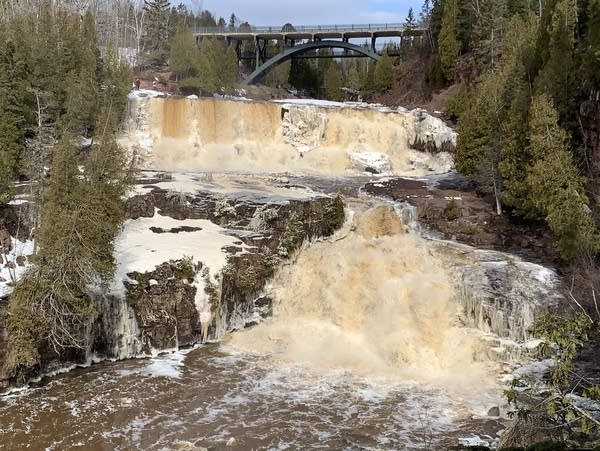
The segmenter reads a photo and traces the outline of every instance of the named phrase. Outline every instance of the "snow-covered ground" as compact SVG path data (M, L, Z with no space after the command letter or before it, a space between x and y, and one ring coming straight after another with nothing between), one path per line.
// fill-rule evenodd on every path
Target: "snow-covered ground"
M12 247L10 253L2 255L3 262L0 266L0 297L4 297L11 293L13 289L12 285L24 274L29 265L26 258L24 266L19 266L16 261L19 256L27 257L32 254L34 249L34 240L21 241L15 238L11 238Z
M211 274L215 274L226 265L226 254L222 247L237 245L241 247L239 239L228 234L225 229L207 220L197 220L193 219L177 220L166 216L162 216L156 211L154 217L126 221L122 232L118 237L115 244L115 253L117 264L116 274L112 287L113 293L124 295L124 289L123 280L129 280L127 274L134 271L142 273L152 271L162 263L187 257L192 258L194 262L201 262L210 269ZM184 226L200 230L173 232L171 231ZM154 233L150 227L160 228L165 233Z

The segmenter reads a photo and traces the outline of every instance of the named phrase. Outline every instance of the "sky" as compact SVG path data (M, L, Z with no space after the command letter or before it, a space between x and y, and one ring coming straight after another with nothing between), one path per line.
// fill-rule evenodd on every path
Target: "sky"
M217 17L223 17L228 20L233 11L239 19L256 26L265 25L280 26L289 22L295 25L364 24L403 23L406 17L408 9L412 6L417 17L422 4L422 0L186 0L197 12L199 8L210 11ZM178 2L172 0L173 5Z

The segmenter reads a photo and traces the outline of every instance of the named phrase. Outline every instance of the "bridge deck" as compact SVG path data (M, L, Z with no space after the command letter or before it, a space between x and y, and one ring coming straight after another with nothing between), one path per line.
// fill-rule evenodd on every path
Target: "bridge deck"
M195 37L213 36L225 39L250 40L258 39L273 40L307 40L340 39L391 37L399 37L411 35L422 35L427 29L417 28L407 29L403 24L363 24L361 25L332 25L298 26L288 31L276 26L252 26L246 27L242 30L229 30L221 28L197 28L194 33Z

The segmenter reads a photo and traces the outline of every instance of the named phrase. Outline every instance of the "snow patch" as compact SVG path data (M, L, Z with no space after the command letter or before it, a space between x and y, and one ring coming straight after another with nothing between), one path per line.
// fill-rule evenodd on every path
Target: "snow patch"
M129 280L127 274L133 272L143 273L152 271L162 263L187 257L191 257L197 262L202 262L214 274L218 272L225 266L227 256L222 247L234 245L239 239L228 234L226 229L218 226L207 220L198 220L194 219L178 220L168 217L159 215L157 210L153 218L142 218L126 221L123 230L116 240L115 247L115 255L117 263L117 268L111 291L115 294L124 297L125 291L123 281ZM179 234L165 233L158 235L151 231L150 227L157 227L166 230L177 228L183 226L191 227L199 229L185 234L185 239Z
M128 94L128 98L131 100L142 98L146 98L151 97L151 98L158 97L166 97L169 95L161 91L145 89L139 89L141 90L136 90L132 91Z
M385 154L376 152L357 152L350 154L350 159L358 169L364 171L368 169L374 170L378 173L385 173L393 171L389 156Z
M34 253L34 241L32 240L21 241L11 237L11 251L7 254L2 255L4 263L0 265L0 298L9 295L13 290L13 284L21 278L30 265L26 258L24 266L20 266L16 263L17 257L26 257Z
M8 205L15 206L19 206L28 203L28 201L27 200L19 199L14 199L10 201L9 200Z

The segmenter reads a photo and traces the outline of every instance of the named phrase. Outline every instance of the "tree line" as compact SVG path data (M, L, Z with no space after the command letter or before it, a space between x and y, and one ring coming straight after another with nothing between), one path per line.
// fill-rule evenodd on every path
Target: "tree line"
M600 2L596 0L546 0L531 2L524 0L434 0L431 8L425 3L424 15L436 60L429 74L431 84L461 83L458 95L448 105L450 114L458 120L457 169L474 180L480 191L495 195L498 213L505 209L514 216L547 222L565 259L592 258L600 249L597 222L597 206L588 196L592 181L586 177L589 161L580 114L580 105L592 91L600 89Z
M5 205L12 197L12 181L18 178L29 179L32 187L30 212L36 243L36 253L31 257L32 265L16 285L10 299L6 320L14 363L32 365L38 360L40 346L58 351L66 348L82 348L97 306L88 293L94 287L101 291L114 272L113 241L121 226L124 215L122 202L129 180L128 162L116 139L118 127L123 118L132 75L129 67L121 63L113 47L100 48L95 17L90 10L80 13L69 7L63 8L50 1L24 2L24 9L14 9L15 4L2 5L0 25L0 204Z

